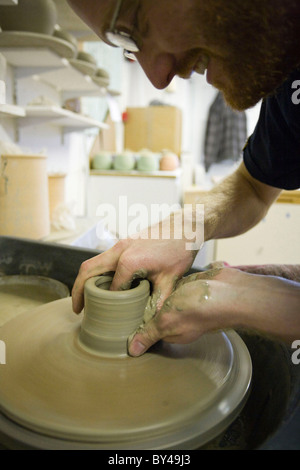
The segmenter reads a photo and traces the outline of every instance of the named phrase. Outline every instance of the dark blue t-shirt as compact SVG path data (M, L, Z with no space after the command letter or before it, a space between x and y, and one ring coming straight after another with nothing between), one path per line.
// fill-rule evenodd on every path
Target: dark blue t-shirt
M283 189L290 190L300 188L300 68L292 73L290 77L279 87L275 94L263 100L259 119L254 132L248 141L244 149L244 162L246 167L251 175L258 180L268 185Z

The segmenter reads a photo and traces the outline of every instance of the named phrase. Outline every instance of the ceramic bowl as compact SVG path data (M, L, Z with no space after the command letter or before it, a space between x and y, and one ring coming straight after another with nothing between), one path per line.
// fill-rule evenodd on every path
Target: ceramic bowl
M76 37L67 31L60 29L55 29L53 35L55 37L59 39L61 39L70 43L77 49L78 45Z
M112 156L110 153L106 152L100 152L102 153L95 154L92 160L92 167L93 169L102 170L108 170L112 168Z
M19 0L17 5L13 6L0 6L0 25L3 31L23 31L43 34L52 36L57 20L57 12L55 3L51 0Z
M123 152L125 153L118 154L115 156L113 166L115 170L125 171L129 171L134 169L135 168L136 162L135 158L133 154L129 152Z
M88 62L95 65L97 64L96 60L92 54L83 51L79 51L76 58L77 58L77 60Z
M110 77L109 73L105 70L101 68L98 68L95 75L95 79L103 86L108 86L110 82Z

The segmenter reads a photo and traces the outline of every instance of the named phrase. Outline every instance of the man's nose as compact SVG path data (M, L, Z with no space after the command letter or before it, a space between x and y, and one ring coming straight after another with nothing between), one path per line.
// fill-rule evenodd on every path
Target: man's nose
M136 54L137 59L151 83L158 89L163 89L167 87L170 83L174 77L176 73L176 61L174 57L170 54L166 53L152 54L148 54L144 51Z

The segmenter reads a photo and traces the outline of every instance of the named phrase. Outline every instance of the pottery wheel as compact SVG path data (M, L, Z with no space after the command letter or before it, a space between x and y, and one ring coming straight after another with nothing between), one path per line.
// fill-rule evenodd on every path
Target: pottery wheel
M251 360L247 349L240 337L233 331L208 334L189 345L173 345L161 342L141 357L103 357L82 347L79 339L82 317L74 314L71 305L71 298L54 301L14 318L0 329L1 338L6 344L6 364L0 366L0 409L4 416L24 429L25 435L29 430L38 447L39 435L50 449L54 441L64 450L77 443L79 448L90 445L98 449L195 449L212 439L227 428L240 412L246 400L251 380Z
M70 291L66 285L54 279L42 276L26 275L6 275L0 276L0 327L5 323L18 315L41 305L70 296Z

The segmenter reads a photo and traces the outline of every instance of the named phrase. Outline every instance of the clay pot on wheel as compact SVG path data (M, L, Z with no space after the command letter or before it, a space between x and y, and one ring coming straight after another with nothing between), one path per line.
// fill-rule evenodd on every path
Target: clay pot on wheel
M235 332L220 332L204 336L190 345L175 345L161 342L141 357L133 358L127 355L127 339L143 321L144 311L151 305L150 286L148 280L136 280L128 291L109 291L112 276L100 276L87 281L85 285L85 309L83 318L72 313L71 298L56 301L21 315L2 326L0 335L10 354L8 363L0 369L0 433L18 440L24 446L39 449L106 449L197 449L224 431L239 414L245 403L250 389L251 371L251 361L245 345ZM16 335L19 330L23 335Z
M85 311L84 318L81 325L81 331L79 337L80 342L84 347L93 352L103 356L127 356L127 340L130 334L142 323L144 311L148 301L150 288L148 280L142 280L133 285L131 289L122 291L110 291L109 289L113 278L109 276L100 276L89 279L85 285Z

